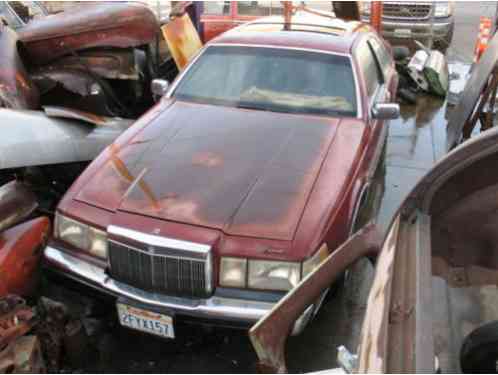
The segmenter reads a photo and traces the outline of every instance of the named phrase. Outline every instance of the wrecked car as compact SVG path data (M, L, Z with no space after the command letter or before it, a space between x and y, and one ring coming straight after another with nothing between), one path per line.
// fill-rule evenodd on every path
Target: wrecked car
M165 337L175 337L174 323L180 321L247 328L263 316L292 288L350 235L385 144L388 122L399 115L399 106L390 102L395 95L398 78L389 49L370 27L362 24L306 14L295 14L290 24L278 17L253 22L227 32L204 47L173 83L158 105L142 117L91 163L59 203L55 221L54 237L43 253L49 270L114 297L121 325ZM295 329L298 333L319 308L324 292L303 315Z
M52 215L59 199L86 166L139 116L154 104L150 82L160 74L165 74L164 79L176 76L177 68L169 57L163 66L159 63L154 49L161 33L156 17L146 5L138 3L94 3L74 6L61 13L48 16L44 13L23 23L19 28L11 19L6 19L7 26L0 24L0 122L4 136L0 140L0 184L15 179L25 183L38 197L39 211ZM13 2L4 6L5 13L17 4L19 9L32 9Z
M57 14L48 16L43 14L19 26L12 20L3 23L0 35L1 59L4 68L0 73L0 106L8 108L40 110L45 106L61 106L102 116L136 119L154 104L154 98L151 92L151 82L156 78L172 80L179 71L170 55L156 16L146 4L130 2L102 2L98 3L79 3ZM11 9L16 2L12 2L4 9Z

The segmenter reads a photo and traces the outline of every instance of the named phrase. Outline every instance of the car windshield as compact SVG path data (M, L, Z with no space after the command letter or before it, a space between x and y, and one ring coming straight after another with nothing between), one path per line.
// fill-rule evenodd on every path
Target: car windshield
M173 94L176 99L203 103L280 112L299 113L339 116L356 116L357 110L355 83L350 59L345 56L323 53L281 48L212 46L207 49L182 78Z

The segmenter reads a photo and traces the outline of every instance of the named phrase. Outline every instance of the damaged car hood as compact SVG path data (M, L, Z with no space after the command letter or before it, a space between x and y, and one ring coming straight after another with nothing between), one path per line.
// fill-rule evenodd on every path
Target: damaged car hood
M324 160L329 152L339 121L335 119L186 103L177 101L172 104L124 145L115 144L107 149L108 158L103 165L86 171L92 175L76 195L77 200L112 211L123 211L172 221L218 229L228 234L284 240L292 239Z

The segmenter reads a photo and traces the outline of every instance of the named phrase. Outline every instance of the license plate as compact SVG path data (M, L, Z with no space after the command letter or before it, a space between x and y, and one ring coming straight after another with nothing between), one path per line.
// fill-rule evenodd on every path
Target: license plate
M168 338L175 338L172 317L165 315L152 312L127 305L118 303L117 308L120 324L126 327L155 335Z
M395 36L402 37L410 37L411 35L411 30L409 29L395 29L394 32Z

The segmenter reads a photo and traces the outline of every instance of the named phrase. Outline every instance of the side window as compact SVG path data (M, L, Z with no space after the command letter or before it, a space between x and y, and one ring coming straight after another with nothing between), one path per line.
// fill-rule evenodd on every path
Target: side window
M213 15L230 15L231 13L231 6L230 1L205 1L204 4L204 14Z
M391 55L384 44L376 38L369 39L369 43L376 56L382 70L384 74L384 76L392 65L392 59Z
M383 82L383 78L379 69L378 64L376 60L368 43L363 42L357 50L357 56L360 68L362 71L365 78L366 87L368 96L372 97L377 89Z

